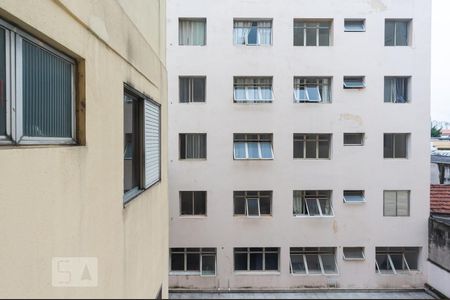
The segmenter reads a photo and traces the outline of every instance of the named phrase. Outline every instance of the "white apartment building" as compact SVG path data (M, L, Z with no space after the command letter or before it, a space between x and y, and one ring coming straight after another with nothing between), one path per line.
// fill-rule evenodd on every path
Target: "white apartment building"
M421 288L426 280L427 238L427 221L429 214L429 156L430 34L431 0L324 0L318 1L278 0L170 0L167 4L167 49L169 96L169 184L170 214L170 287L194 289L281 289L314 287L359 288Z

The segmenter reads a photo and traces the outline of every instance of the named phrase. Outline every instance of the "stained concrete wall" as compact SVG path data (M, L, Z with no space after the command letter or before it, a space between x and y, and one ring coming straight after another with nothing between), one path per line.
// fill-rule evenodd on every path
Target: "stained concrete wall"
M169 77L169 151L171 247L217 247L217 277L170 276L171 287L202 288L278 288L332 286L347 288L381 288L422 287L425 281L424 268L427 257L427 223L429 212L430 152L429 148L430 44L431 1L415 0L323 0L319 1L277 0L237 0L221 1L199 0L172 0L168 2L167 49ZM294 276L289 273L289 247L319 247L337 247L338 276ZM421 247L418 272L399 275L380 275L375 273L375 250L376 246L406 246ZM233 272L233 247L281 247L280 272L240 274ZM274 133L274 161L233 161L233 133ZM333 18L332 47L293 47L293 18ZM293 190L316 189L332 190L333 218L294 218L292 212ZM273 76L274 101L269 104L233 104L233 76ZM273 19L273 46L233 46L233 18L258 18ZM234 190L273 190L273 213L272 217L250 218L233 217L233 194ZM293 76L332 76L332 104L298 104L293 101ZM293 160L293 133L333 133L331 160ZM207 42L205 46L178 46L178 18L207 18ZM207 133L207 160L183 161L178 159L178 133ZM185 75L207 75L206 103L178 103L178 77ZM412 19L412 45L407 47L384 47L384 26L386 18ZM383 189L411 189L411 217L383 217ZM383 102L384 76L411 76L411 103L401 105ZM179 191L207 190L207 217L187 218L180 216ZM383 135L386 131L411 133L409 159L383 159ZM347 205L341 200L344 189L364 189L367 202L362 205ZM344 90L341 85L344 75L365 75L367 86L364 90ZM365 246L366 261L343 261L342 250L343 246ZM364 147L343 147L343 132L364 132L366 138ZM344 32L344 18L365 18L367 31L363 33Z
M79 72L77 80L85 89L79 97L85 107L83 128L85 144L76 146L0 147L0 233L2 240L0 251L0 298L121 298L125 297L154 298L162 286L163 296L167 298L168 240L167 160L167 76L165 64L165 0L104 1L50 0L0 0L0 18L10 22L77 60ZM125 82L162 104L162 180L123 208L123 92ZM94 257L98 257L98 286L91 288L52 288L52 257Z

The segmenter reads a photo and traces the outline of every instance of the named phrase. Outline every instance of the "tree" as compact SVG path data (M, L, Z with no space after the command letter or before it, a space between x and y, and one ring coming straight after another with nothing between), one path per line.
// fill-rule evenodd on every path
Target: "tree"
M438 125L437 122L433 121L431 124L431 137L440 137L442 133L442 126Z

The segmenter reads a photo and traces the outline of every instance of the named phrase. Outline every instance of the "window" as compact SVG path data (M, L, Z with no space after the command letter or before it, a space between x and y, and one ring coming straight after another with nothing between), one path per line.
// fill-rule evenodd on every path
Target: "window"
M344 89L361 89L365 88L365 80L364 76L345 76L344 79Z
M294 77L294 98L296 102L322 103L326 103L331 102L331 87L330 83L332 78L310 77Z
M409 134L405 133L395 133L391 134L385 133L384 136L384 158L407 158L408 152L408 144Z
M180 144L180 159L206 159L207 155L207 141L206 134L198 133L192 133L188 134L179 134Z
M234 271L279 271L279 248L234 248Z
M212 276L216 276L216 248L172 248L170 251L171 264L170 269L172 274Z
M76 144L75 82L75 73L76 65L75 61L37 39L0 19L0 144Z
M365 260L364 247L343 247L343 259L346 260L350 261L361 260Z
M234 20L234 44L239 45L272 45L272 20Z
M384 191L384 216L410 216L410 191Z
M338 273L336 261L335 256L336 248L326 247L322 248L312 247L295 247L290 249L290 270L291 274L318 275L334 275Z
M156 103L131 88L127 86L124 89L124 203L128 202L142 190L151 186L160 180L160 106Z
M234 191L233 195L234 197L234 216L243 215L253 217L258 217L262 215L270 216L272 208L272 191Z
M407 77L385 77L384 82L384 102L391 103L407 103L409 100L408 86L409 78Z
M344 203L361 203L365 202L364 190L344 190L343 195L343 199Z
M268 103L272 102L273 98L272 87L272 77L234 77L234 103L243 103L247 102L254 103Z
M293 215L297 217L300 216L321 217L330 216L334 215L331 202L331 191L323 190L314 190L300 191L293 191Z
M206 77L179 77L179 97L180 103L201 102L205 102L206 94Z
M358 20L356 19L345 19L344 24L344 31L347 32L364 32L366 31L365 24L365 20L363 19Z
M364 143L364 133L344 133L344 146L362 146Z
M409 42L409 26L410 20L385 20L385 46L408 46Z
M273 159L272 134L234 134L234 159L239 160L248 160L255 159L260 160L269 159Z
M202 46L206 45L206 19L202 18L198 18L194 19L179 19L179 45L187 45Z
M391 274L404 273L409 271L418 270L418 263L420 248L418 247L376 247L376 272L380 274Z
M294 134L294 158L307 159L330 159L331 134Z
M180 212L182 216L206 215L206 191L180 191Z
M294 46L330 46L330 37L331 21L298 20L294 20Z

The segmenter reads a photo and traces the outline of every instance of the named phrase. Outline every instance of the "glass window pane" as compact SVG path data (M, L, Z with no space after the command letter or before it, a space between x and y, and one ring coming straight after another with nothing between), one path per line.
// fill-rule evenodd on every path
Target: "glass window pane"
M328 29L319 29L319 46L329 46L330 44L330 36L329 34L330 30Z
M397 193L394 191L384 191L384 216L396 216L397 208Z
M186 256L187 262L187 271L200 271L200 254L189 254L189 252Z
M268 142L262 142L260 143L261 151L261 157L267 159L273 158L272 148L272 144Z
M237 215L244 215L246 208L245 210L246 203L245 198L241 197L235 197L234 200L234 214Z
M258 216L260 215L259 208L259 200L256 198L250 198L248 199L247 200L247 214L250 216Z
M247 36L247 43L250 45L254 45L258 44L258 35L257 28L256 26L252 26Z
M317 29L313 28L307 28L306 31L306 46L317 46Z
M292 272L295 274L305 274L306 272L306 270L304 262L303 255L295 255L291 254L291 258Z
M364 195L364 191L344 191L344 198L345 202L353 203L357 203L365 201Z
M264 100L272 100L272 88L270 87L261 87L261 99Z
M35 137L63 137L68 138L72 137L72 67L70 63L63 59L24 39L22 45L23 57L23 132L24 136Z
M263 270L263 254L261 253L250 253L250 270L252 271Z
M299 28L294 25L294 46L304 46L304 30L303 28Z
M206 215L206 192L202 191L196 191L198 192L194 192L194 214L197 215Z
M262 197L264 198L260 198L260 211L261 215L270 215L271 213L271 200L270 198Z
M319 201L321 209L323 215L332 215L331 201L328 199L319 199Z
M395 269L395 270L399 271L403 270L407 270L407 269L403 262L403 257L402 253L391 253L390 256Z
M326 274L333 274L337 273L337 269L335 259L335 255L333 254L321 254L322 263L325 275Z
M394 21L386 21L385 24L385 46L394 46L395 30L395 25Z
M344 25L345 31L350 32L361 32L365 31L365 27L364 20L345 20L345 24Z
M320 274L322 273L319 261L318 255L316 254L306 254L305 256L309 273L310 274Z
M320 215L319 206L318 208L317 200L315 199L306 199L307 206L308 210L310 216L315 216Z
M344 133L344 145L362 145L363 143L363 139L364 135L361 133Z
M295 91L296 100L301 101L309 100L308 99L308 98L305 87L301 86L303 87L298 87Z
M391 273L393 272L391 266L389 262L388 255L386 254L376 254L376 261L381 272L384 273Z
M205 102L205 78L193 78L193 102Z
M125 94L124 97L124 194L140 185L140 173L139 150L139 137L137 133L139 132L139 109L138 100L129 95Z
M310 101L317 102L321 101L321 97L318 86L316 85L314 86L308 86L306 87L307 91L308 99Z
M179 45L206 45L206 20L179 20Z
M242 142L235 142L234 145L234 157L237 159L242 159L246 158L246 154L245 147L246 143Z
M247 100L261 100L261 98L259 92L259 88L255 86L251 86L246 88L247 92Z
M317 158L316 147L316 141L314 140L307 140L306 143L306 158Z
M234 90L234 100L237 101L243 101L247 100L246 97L246 92L244 87L236 86Z
M394 139L392 134L384 134L384 158L393 158L394 156Z
M397 194L397 216L409 216L410 213L409 208L409 191L398 191Z
M265 256L265 270L268 271L278 271L278 253L266 253Z
M343 250L344 258L347 259L364 259L364 248L362 247L344 247Z
M6 53L5 48L6 50L5 39L5 30L0 28L0 136L6 136Z
M202 255L202 275L215 275L215 267L216 257L212 255Z
M418 259L419 251L417 250L413 250L415 251L405 251L404 255L410 269L411 270L417 270L418 268Z
M235 271L246 271L248 270L247 259L247 253L235 253L234 256L234 267Z
M304 158L304 142L302 141L294 140L294 158Z
M396 134L394 138L395 150L395 158L406 158L407 156L407 135L405 134Z
M260 158L259 153L259 143L255 142L249 142L247 143L248 151L248 158L252 159L256 159Z
M190 79L188 78L179 78L179 99L181 103L186 103L191 101L190 96L190 88L189 90L190 83Z
M184 192L180 192L181 200L181 215L192 215L193 213L193 193L189 191L182 191Z
M319 141L319 158L324 159L328 159L330 154L329 143L329 141Z
M395 45L398 46L407 46L408 44L408 22L404 21L398 21L396 22L395 41L396 42Z
M176 253L178 254L172 253L171 256L171 270L174 271L184 271L184 253Z

